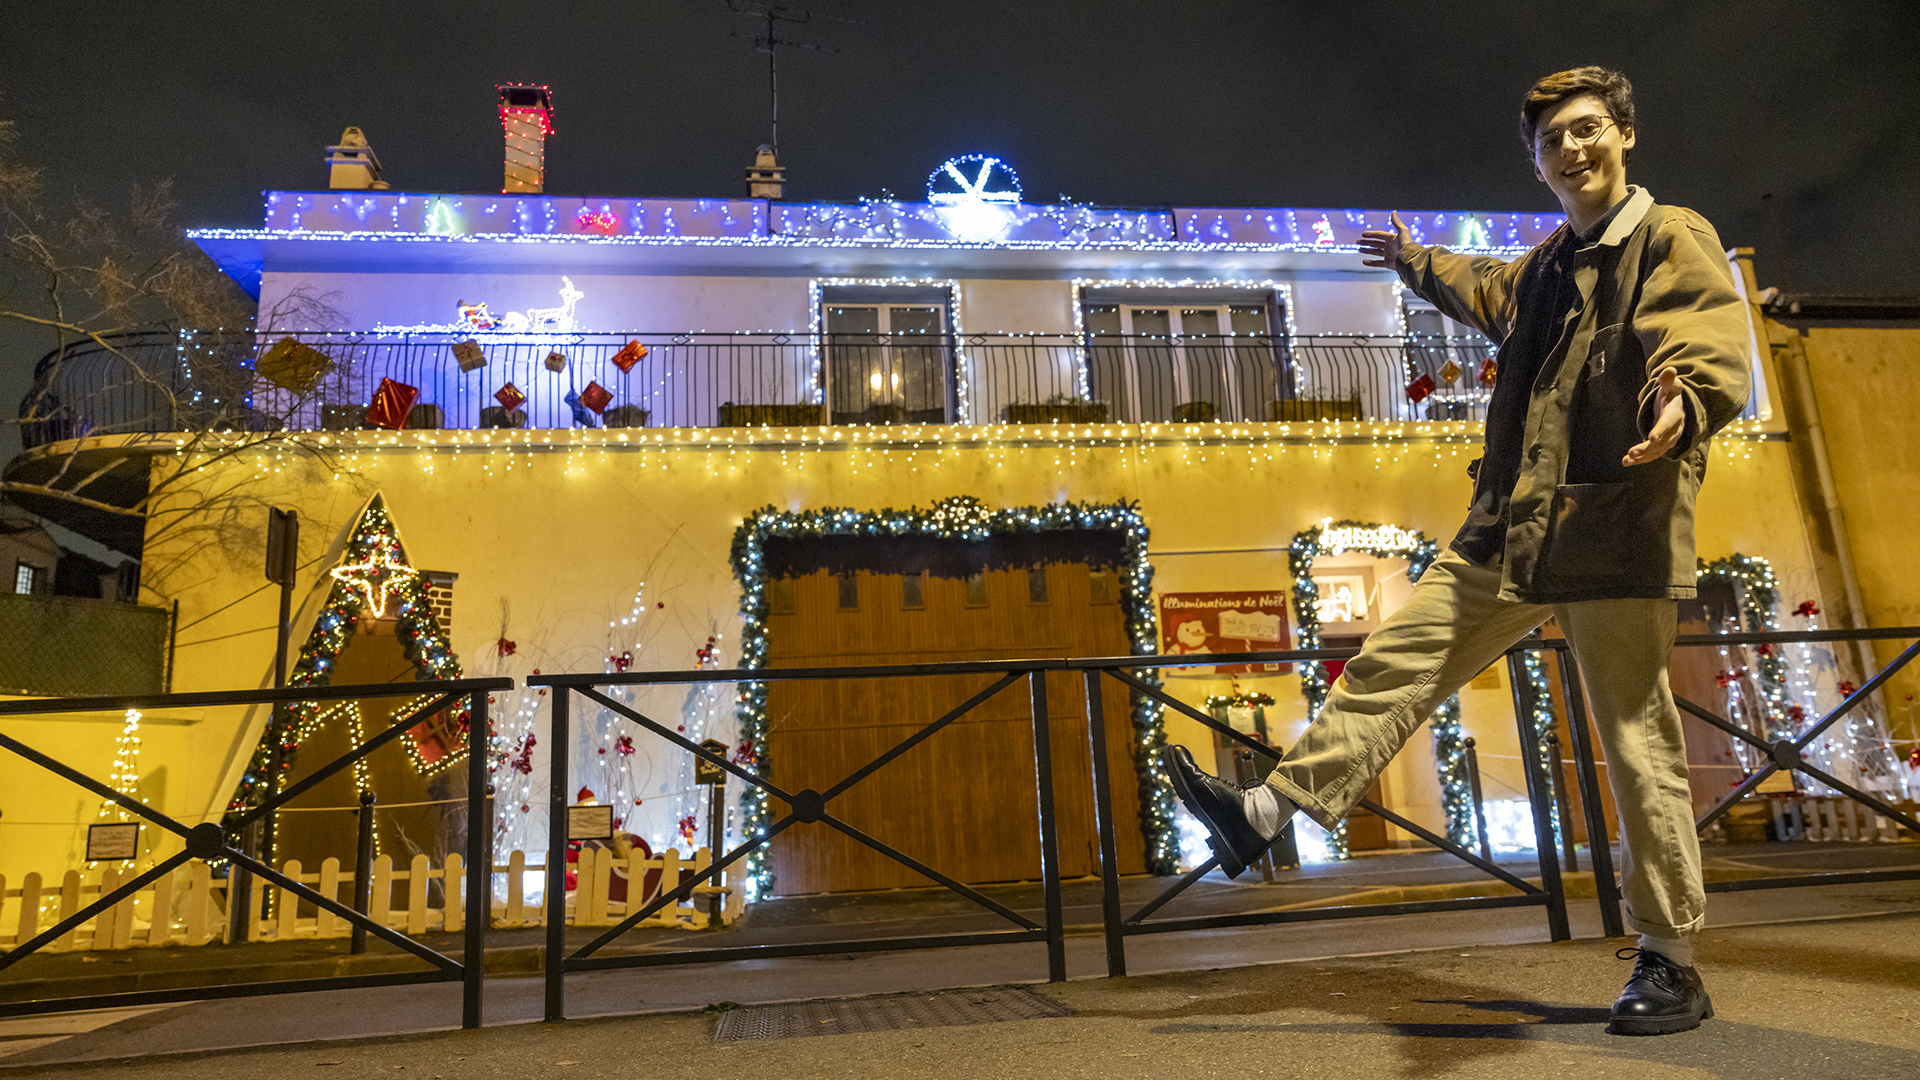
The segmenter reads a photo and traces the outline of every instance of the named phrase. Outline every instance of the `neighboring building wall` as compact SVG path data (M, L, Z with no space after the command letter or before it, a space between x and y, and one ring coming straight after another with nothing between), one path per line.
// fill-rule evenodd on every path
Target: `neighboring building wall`
M1823 594L1829 617L1822 625L1844 627L1849 604L1838 553L1843 545L1858 594L1862 626L1920 626L1920 583L1911 557L1920 523L1920 431L1911 406L1920 378L1920 328L1895 324L1767 323L1775 364L1788 366L1786 386L1800 388L1794 425L1798 434L1818 424L1833 496L1839 505L1837 522L1824 512L1821 473L1808 440L1798 470L1809 522L1826 571ZM1882 696L1896 749L1903 756L1920 743L1920 672L1910 668L1894 678ZM1879 665L1892 661L1911 642L1886 640L1871 647Z

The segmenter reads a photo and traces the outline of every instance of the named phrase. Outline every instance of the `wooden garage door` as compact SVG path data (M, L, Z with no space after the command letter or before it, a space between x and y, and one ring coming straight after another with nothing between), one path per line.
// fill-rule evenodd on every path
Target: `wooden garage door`
M986 571L969 578L822 570L774 582L769 630L769 667L895 664L1125 654L1129 650L1114 578L1078 562ZM1040 876L1037 798L1028 683L1017 683L855 786L828 806L843 821L965 883L1029 880ZM995 681L989 675L770 684L767 733L774 782L789 790L825 790ZM770 861L780 895L929 885L928 879L821 823L794 826L774 838ZM1083 683L1077 674L1053 673L1047 682L1063 877L1098 872ZM1142 872L1144 864L1127 693L1110 681L1103 689L1121 872Z

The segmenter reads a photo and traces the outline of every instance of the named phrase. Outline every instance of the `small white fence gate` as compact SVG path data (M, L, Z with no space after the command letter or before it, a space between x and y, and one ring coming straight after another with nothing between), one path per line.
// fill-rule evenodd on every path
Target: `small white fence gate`
M226 880L215 880L207 863L194 859L52 942L49 951L97 950L226 942L229 931ZM686 860L673 848L649 858L637 851L621 860L608 851L585 848L574 866L578 886L567 894L567 922L582 926L611 925L712 864L709 849L699 848ZM389 855L375 856L371 869L369 918L409 935L465 929L464 862L456 852L436 868L425 854L415 855L405 870L395 870ZM140 872L111 866L92 872L69 870L54 884L37 873L26 873L16 889L0 875L0 946L11 947L29 941ZM278 898L268 919L262 917L266 892L285 892L256 878L250 922L250 941L285 941L349 937L352 924L328 911ZM496 876L491 927L506 928L545 925L545 905L527 903L526 879L545 870L517 850L493 868ZM655 928L705 929L715 908L724 926L739 918L744 908L740 889L703 884L694 888L688 902L669 904L638 925ZM281 865L281 873L351 907L356 875L328 857L314 874L292 859Z

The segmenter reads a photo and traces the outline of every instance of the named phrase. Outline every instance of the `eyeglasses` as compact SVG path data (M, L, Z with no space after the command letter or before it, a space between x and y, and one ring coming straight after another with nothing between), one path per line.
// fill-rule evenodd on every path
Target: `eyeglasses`
M1536 157L1543 157L1562 148L1566 136L1571 136L1575 143L1582 146L1589 145L1596 141L1609 125L1618 126L1611 116L1590 115L1574 121L1570 125L1545 129L1537 133L1533 149Z

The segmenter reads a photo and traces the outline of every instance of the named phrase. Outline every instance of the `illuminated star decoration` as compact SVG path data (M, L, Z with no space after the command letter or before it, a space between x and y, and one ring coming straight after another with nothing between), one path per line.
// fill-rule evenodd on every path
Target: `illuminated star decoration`
M996 158L982 155L970 155L948 160L929 177L928 198L941 222L956 239L976 243L988 243L999 239L1012 224L1020 193L1017 177L1005 163ZM975 165L979 166L971 180L960 167Z
M418 572L398 558L396 537L385 534L376 534L368 539L371 550L365 562L338 566L329 571L333 578L364 592L375 618L383 617L389 592L399 589Z

